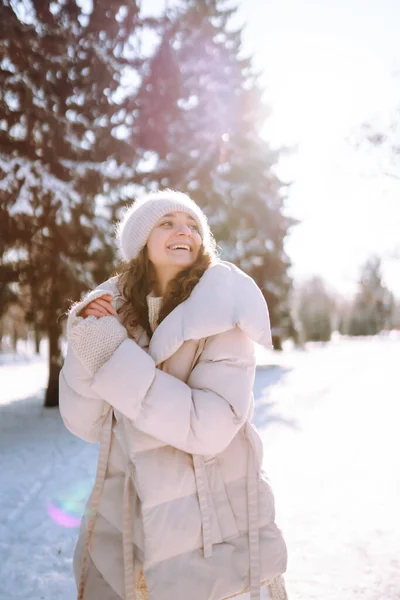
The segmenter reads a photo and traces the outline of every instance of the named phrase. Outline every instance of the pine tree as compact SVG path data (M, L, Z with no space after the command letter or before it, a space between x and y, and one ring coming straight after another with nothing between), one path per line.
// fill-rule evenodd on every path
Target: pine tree
M312 277L310 280L306 281L296 290L295 307L295 311L297 319L300 324L302 342L311 341L320 341L325 342L330 341L333 327L335 307L335 302L332 295L328 291L323 280L319 277Z
M377 255L367 260L362 268L359 283L359 289L354 301L351 314L349 326L349 334L354 336L367 335L375 335L384 329L385 327L390 328L391 321L395 308L394 296L383 283L382 279L381 264L381 260Z
M77 2L45 2L34 0L29 4L3 0L0 10L0 239L5 241L0 249L4 276L12 279L17 272L20 286L29 287L30 305L27 318L36 330L45 330L49 339L49 379L45 402L46 407L58 405L58 375L61 364L60 337L62 330L59 318L65 311L71 298L77 298L82 290L106 278L114 259L111 247L112 222L122 186L135 179L137 165L142 156L134 125L137 108L136 95L137 83L127 91L120 88L125 78L140 80L145 63L137 51L141 31L152 24L140 20L136 1L98 0L93 11Z
M262 101L263 93L249 58L242 55L241 31L230 28L229 23L236 10L225 7L225 1L192 0L180 4L169 14L170 22L151 62L146 82L138 97L143 109L140 114L139 125L146 147L152 151L152 167L144 176L148 186L167 186L186 191L205 209L222 251L222 257L235 263L255 278L264 293L270 308L275 346L279 347L281 334L295 335L287 299L291 284L288 272L290 261L284 250L284 241L289 229L296 222L284 214L284 187L274 171L279 156L259 134L269 113Z

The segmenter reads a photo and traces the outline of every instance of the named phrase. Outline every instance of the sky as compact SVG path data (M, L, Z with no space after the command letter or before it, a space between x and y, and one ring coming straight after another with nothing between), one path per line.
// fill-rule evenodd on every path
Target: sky
M393 260L393 252L400 247L400 182L384 176L379 153L372 153L355 145L356 140L362 140L361 126L363 122L388 122L400 102L400 3L396 0L247 0L239 5L239 20L247 23L244 33L244 49L253 55L255 65L263 70L263 83L266 89L265 98L272 110L272 116L261 133L275 146L288 145L296 149L289 158L283 159L277 168L281 178L292 183L286 205L287 212L302 221L287 238L286 249L293 263L291 274L299 282L314 274L321 275L332 289L344 294L352 294L355 290L361 264L374 252L384 258L383 274L385 282L400 298L400 258Z

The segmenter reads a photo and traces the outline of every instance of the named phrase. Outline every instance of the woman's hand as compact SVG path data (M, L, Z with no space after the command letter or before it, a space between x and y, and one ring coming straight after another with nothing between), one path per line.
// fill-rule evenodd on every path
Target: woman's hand
M89 303L78 315L84 318L91 316L100 317L107 316L117 316L117 312L115 310L112 305L112 295L107 294Z

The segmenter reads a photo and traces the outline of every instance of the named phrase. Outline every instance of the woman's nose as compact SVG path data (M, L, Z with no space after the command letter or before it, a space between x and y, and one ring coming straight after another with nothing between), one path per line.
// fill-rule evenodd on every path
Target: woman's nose
M182 225L178 225L177 232L180 235L189 235L191 234L191 230L189 226L185 224L180 224Z

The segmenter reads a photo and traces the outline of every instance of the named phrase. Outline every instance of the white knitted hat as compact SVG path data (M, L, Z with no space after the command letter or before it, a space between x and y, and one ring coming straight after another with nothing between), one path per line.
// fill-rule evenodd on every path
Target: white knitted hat
M182 211L187 213L196 221L204 245L208 245L211 235L206 216L200 208L187 194L173 190L168 189L147 194L137 199L132 205L128 206L121 220L116 227L116 236L122 257L127 261L136 258L141 250L146 244L152 230L160 219L168 213Z

